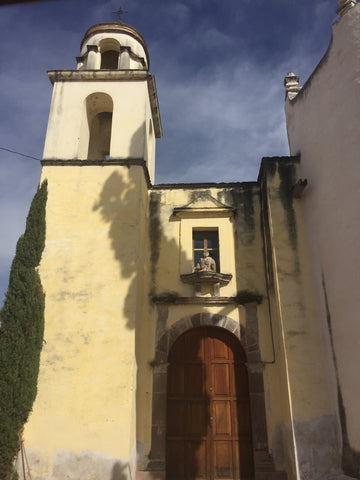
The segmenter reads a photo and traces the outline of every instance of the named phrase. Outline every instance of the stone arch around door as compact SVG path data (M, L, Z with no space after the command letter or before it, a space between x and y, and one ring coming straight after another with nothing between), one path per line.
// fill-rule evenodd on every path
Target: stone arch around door
M268 446L266 428L266 422L263 375L263 368L258 340L257 304L252 303L244 306L246 314L246 326L241 326L238 322L227 316L206 312L184 317L170 327L166 328L168 313L168 307L164 305L158 305L158 320L156 340L153 381L152 439L148 465L145 469L149 471L157 472L156 478L165 478L166 432L167 375L168 355L173 344L182 334L191 329L202 326L213 326L225 329L234 335L240 342L247 356L247 361L253 444L254 452L268 452ZM254 454L255 468L257 463L257 455Z

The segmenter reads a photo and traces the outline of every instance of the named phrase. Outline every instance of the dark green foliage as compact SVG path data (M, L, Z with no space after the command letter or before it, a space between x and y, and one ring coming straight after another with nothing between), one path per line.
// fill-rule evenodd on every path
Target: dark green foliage
M18 480L19 478L19 476L17 472L15 471L12 473L11 480Z
M45 243L45 211L47 196L47 182L43 181L32 202L27 219L25 233L19 238L14 259L11 267L9 285L4 305L0 313L0 461L0 480L11 478L12 472L12 463L19 447L19 433L22 427L27 420L36 396L40 356L43 342L44 320L44 296L39 275L37 270Z

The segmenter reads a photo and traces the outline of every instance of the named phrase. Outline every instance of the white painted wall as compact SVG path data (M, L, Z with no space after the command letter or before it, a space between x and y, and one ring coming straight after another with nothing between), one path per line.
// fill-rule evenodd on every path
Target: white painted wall
M358 3L341 17L333 26L333 36L328 52L298 95L291 101L287 99L285 107L289 142L291 155L301 154L300 176L308 179L309 185L304 198L305 213L308 230L308 237L320 319L325 333L327 329L327 311L324 290L325 285L339 381L345 411L347 430L350 446L360 452L360 416L358 412L360 393L359 368L360 362L360 323L359 319L360 305L360 225L359 218L360 194L360 7ZM332 368L332 353L330 343L324 332L324 343L328 342L329 368ZM333 392L337 394L335 374L333 380Z
M155 150L153 146L150 153L147 147L149 123L152 117L146 75L143 80L129 81L98 81L94 80L86 81L55 81L44 150L43 159L61 159L65 160L76 159L86 159L88 148L88 133L86 103L86 98L96 92L108 94L113 100L113 108L112 129L110 151L110 158L118 159L135 158L146 158L150 176L153 182ZM82 72L73 72L78 75Z

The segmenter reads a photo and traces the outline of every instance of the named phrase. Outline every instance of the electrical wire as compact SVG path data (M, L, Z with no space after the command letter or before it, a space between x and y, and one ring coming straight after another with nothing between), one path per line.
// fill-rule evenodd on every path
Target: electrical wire
M38 158L33 156L24 154L10 149L4 147L0 147L0 150L6 151L10 153L16 154L27 158L33 159L39 161L41 161L42 160Z

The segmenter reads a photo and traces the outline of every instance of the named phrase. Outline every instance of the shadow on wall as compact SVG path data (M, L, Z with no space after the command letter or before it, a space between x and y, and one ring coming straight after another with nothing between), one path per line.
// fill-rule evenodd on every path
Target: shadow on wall
M161 221L161 210L166 208L162 194L158 191L151 192L150 197L143 179L142 166L119 167L109 175L96 202L93 206L93 211L99 213L107 226L111 249L118 265L120 277L126 286L119 294L124 299L123 310L120 314L127 329L136 329L135 352L137 371L137 404L141 405L141 399L148 398L146 389L152 379L149 370L149 360L154 358L154 345L148 340L155 336L151 330L156 327L143 315L147 310L142 308L149 300L150 294L178 295L170 290L173 288L169 280L168 292L159 292L157 286L158 267L161 263L161 274L170 279L180 276L180 265L186 263L192 265L188 254L180 249L177 238L167 236ZM204 461L207 447L202 440L195 439L179 458L175 447L167 453L173 459L172 464L175 472L186 457L188 470L191 475L207 470ZM198 417L195 403L193 412L194 422L189 423L187 432L182 432L183 424L180 414L174 415L174 429L191 437L194 428L201 435L209 429L210 416L209 407L209 395L205 393L201 398L203 407ZM117 462L112 469L111 480L128 480L130 473L130 465ZM146 430L149 419L145 418L147 408L137 411L137 428ZM162 397L159 406L166 409L166 392L161 392ZM196 359L198 358L199 343L196 339L193 346ZM141 132L136 131L133 138L134 142L141 141ZM228 314L229 306L224 306L221 313ZM187 380L191 388L193 378L189 375ZM137 438L145 437L138 432ZM135 147L130 149L131 153L136 151ZM160 328L161 318L156 326ZM202 389L205 382L200 382ZM145 284L148 278L149 283Z
M142 293L138 291L139 282L138 270L146 260L147 252L144 252L143 244L146 233L144 229L145 222L144 217L147 211L147 197L143 193L143 186L138 173L142 166L129 166L120 167L109 176L105 182L99 197L93 207L93 211L99 211L104 222L110 225L108 235L110 239L115 258L119 264L121 278L129 280L128 292L118 292L125 298L123 314L127 321L126 326L130 329L135 329L135 321L136 295ZM145 132L145 121L135 132L132 137L129 152L129 159L139 158L139 152L144 152Z
M123 302L122 311L118 312L118 321L123 323L125 328L136 331L135 340L135 356L137 368L136 393L136 404L143 406L136 412L137 426L137 438L144 438L149 425L152 399L148 393L152 387L152 375L149 363L154 357L154 345L151 340L155 337L155 324L148 320L151 307L151 295L157 292L157 278L159 262L168 273L169 278L174 278L174 272L180 275L181 260L187 260L185 252L181 251L177 239L166 235L160 217L163 199L159 192L151 192L150 197L146 185L141 166L130 165L120 166L112 170L103 185L101 191L92 208L94 213L101 216L114 258L116 261L123 287L118 293ZM114 465L111 480L125 480L130 473L121 463ZM143 459L138 460L143 462L145 468L149 461L144 450ZM168 289L174 288L169 280ZM143 404L147 401L147 407Z
M139 209L138 205L139 201L136 182L135 169L141 167L132 167L128 169L129 175L129 179L124 180L124 175L119 171L115 171L109 176L104 185L102 191L98 200L93 207L94 211L99 211L105 223L109 223L109 237L111 241L111 245L115 258L119 264L121 278L130 280L130 285L127 292L120 293L126 297L123 313L127 320L127 328L131 329L135 328L134 320L135 316L131 314L132 310L131 298L136 289L138 261L138 247L140 239L138 234L139 222Z
M103 221L109 225L108 235L115 258L119 265L121 278L129 280L127 290L118 293L125 298L123 315L126 319L126 328L135 329L136 310L140 307L137 302L147 300L149 294L156 294L156 279L157 267L160 257L166 257L167 268L172 272L177 270L180 277L180 264L188 260L185 252L179 250L179 244L175 238L168 239L164 234L160 218L161 194L156 192L151 193L149 202L139 170L143 170L141 166L131 165L120 167L109 176L105 182L99 197L93 206L93 211L98 211L102 217ZM146 136L146 126L145 121L134 133L132 137L129 152L129 159L139 158L139 153L144 151ZM150 285L142 285L142 281L146 271L149 271Z

